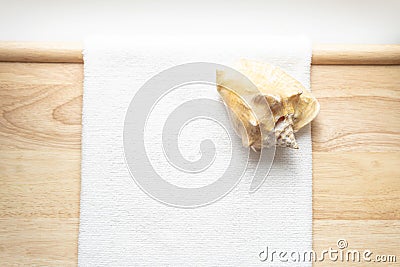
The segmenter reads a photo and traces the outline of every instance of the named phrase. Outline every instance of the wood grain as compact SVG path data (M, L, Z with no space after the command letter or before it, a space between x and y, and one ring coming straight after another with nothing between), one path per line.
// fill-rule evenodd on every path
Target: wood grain
M322 44L318 44L313 46L312 59L312 65L396 65L400 64L400 45L376 45ZM0 62L23 62L46 63L83 63L82 47L82 43L49 43L27 42L0 42Z
M0 66L0 260L2 266L21 265L51 265L74 266L77 262L77 249L79 213L80 167L81 154L80 150L83 64L42 63L22 63L2 62ZM321 113L312 125L313 139L313 228L314 250L320 250L335 246L337 239L346 238L350 248L369 249L379 254L396 254L400 262L400 172L397 166L400 161L400 115L399 111L400 89L400 66L344 66L314 65L312 69L312 89L321 101ZM325 266L329 261L315 264Z

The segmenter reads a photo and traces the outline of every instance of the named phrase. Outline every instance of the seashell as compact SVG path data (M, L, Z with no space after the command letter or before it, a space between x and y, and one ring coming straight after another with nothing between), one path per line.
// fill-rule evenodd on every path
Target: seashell
M243 83L221 70L217 72L217 89L226 106L234 128L237 133L242 139L243 146L250 147L256 150L273 145L298 149L298 145L295 138L295 133L314 119L319 112L320 106L317 100L308 89L307 89L298 81L278 67L265 63L243 59L240 62L237 70L246 76L257 88L259 92L250 94L241 86L237 86L238 83ZM266 104L270 107L261 118L255 114L254 109ZM261 140L261 131L272 133Z

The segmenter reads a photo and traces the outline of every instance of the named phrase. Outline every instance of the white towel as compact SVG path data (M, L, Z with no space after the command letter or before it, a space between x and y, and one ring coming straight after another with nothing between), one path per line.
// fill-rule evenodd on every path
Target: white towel
M301 82L305 87L310 88L311 43L302 37L281 38L244 36L158 37L141 37L133 38L94 38L86 40L84 50L84 80L80 224L78 261L80 266L259 266L288 264L275 257L261 262L262 251L286 251L288 260L291 252L303 252L312 250L312 157L311 134L309 125L296 134L300 150L277 149L270 174L256 193L248 194L251 177L245 176L230 193L214 203L202 207L185 209L163 204L144 193L132 178L125 161L123 143L124 120L129 105L136 92L149 79L160 72L176 65L193 62L211 62L228 65L242 57L268 62L281 67ZM154 108L146 130L146 150L156 170L169 182L182 187L200 187L211 183L217 179L225 169L230 157L229 146L216 125L209 121L200 121L186 127L181 134L180 147L182 154L191 161L199 157L199 139L210 138L214 141L219 153L205 176L200 179L194 174L193 179L185 179L187 173L182 175L163 158L163 152L158 151L161 134L162 124L177 104L202 96L212 98L219 98L215 90L198 90L193 86L193 90L177 91L165 96ZM295 266L312 266L309 262L297 262ZM254 162L249 162L250 169Z

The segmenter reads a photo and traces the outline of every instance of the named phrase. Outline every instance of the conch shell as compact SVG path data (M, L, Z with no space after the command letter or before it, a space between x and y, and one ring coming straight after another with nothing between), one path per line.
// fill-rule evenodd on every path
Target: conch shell
M217 71L217 89L227 107L233 126L238 134L241 136L243 145L247 147L251 147L256 150L273 145L298 149L298 145L296 141L294 133L313 120L319 112L320 106L317 100L308 89L307 89L298 81L278 67L265 63L242 59L237 70L246 76L258 89L258 94L253 96L250 102L242 96L246 94L246 89L240 87L236 90L232 90L238 81L228 75L223 71ZM254 113L254 107L267 103L270 111L266 113L262 123L258 118ZM273 134L262 140L259 128Z

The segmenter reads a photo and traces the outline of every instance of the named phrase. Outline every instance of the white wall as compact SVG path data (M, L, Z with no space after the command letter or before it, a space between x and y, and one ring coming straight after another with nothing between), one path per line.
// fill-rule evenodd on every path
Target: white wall
M322 0L294 1L266 1L256 0L224 1L220 0L214 1L205 0L193 1L82 1L69 0L57 1L53 0L25 1L0 0L0 40L67 41L79 41L89 34L121 34L132 35L138 33L227 33L288 34L299 33L308 35L315 43L400 43L400 0L374 0L354 1L348 0L328 1Z

